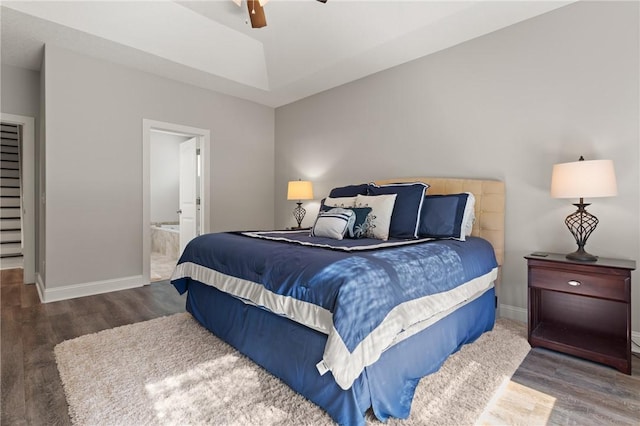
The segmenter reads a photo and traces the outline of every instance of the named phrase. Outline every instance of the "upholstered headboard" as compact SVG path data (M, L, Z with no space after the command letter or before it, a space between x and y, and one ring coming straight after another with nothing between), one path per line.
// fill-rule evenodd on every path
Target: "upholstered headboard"
M504 259L505 223L505 187L504 182L493 180L449 178L436 178L421 177L417 178L407 178L380 180L374 182L379 185L393 183L416 182L423 182L430 185L427 194L433 195L469 192L475 196L475 221L473 227L472 235L481 237L487 240L493 245L498 263L502 266Z

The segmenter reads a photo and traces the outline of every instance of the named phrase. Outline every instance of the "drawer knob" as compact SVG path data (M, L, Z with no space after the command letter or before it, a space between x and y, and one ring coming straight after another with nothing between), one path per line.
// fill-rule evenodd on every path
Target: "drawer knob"
M581 282L576 280L571 280L567 282L569 283L568 284L575 287L581 285Z

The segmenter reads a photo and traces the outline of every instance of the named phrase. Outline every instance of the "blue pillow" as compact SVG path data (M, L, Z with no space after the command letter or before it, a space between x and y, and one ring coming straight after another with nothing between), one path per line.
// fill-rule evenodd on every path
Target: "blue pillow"
M420 215L426 191L429 185L419 182L413 183L402 183L379 186L373 184L369 184L369 195L374 195L397 194L395 204L392 213L389 231L389 236L396 238L417 238L420 220Z
M468 194L463 193L459 194L439 195L426 196L423 205L419 230L420 237L443 238L453 238L460 239L464 231L462 224L466 203L467 205Z
M357 185L350 185L342 187L338 187L334 188L330 191L329 197L333 198L346 197L353 197L357 195L367 195L368 185L366 184L361 184Z
M373 210L369 207L363 207L359 208L345 208L343 209L352 210L355 214L355 220L352 225L348 230L346 235L350 238L365 238L367 229L366 230L367 224L366 220L369 213ZM321 203L320 212L327 212L335 207L328 206Z

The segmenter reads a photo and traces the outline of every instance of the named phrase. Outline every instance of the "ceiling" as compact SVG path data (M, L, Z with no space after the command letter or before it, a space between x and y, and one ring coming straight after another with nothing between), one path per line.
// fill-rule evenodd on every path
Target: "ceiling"
M251 29L246 6L237 7L232 0L209 1L105 1L43 2L3 1L1 9L1 63L36 70L40 69L44 44L48 43L162 76L274 107L280 106L438 51L563 6L574 1L424 1L328 0L326 4L311 0L271 0L264 6L268 26L260 29Z

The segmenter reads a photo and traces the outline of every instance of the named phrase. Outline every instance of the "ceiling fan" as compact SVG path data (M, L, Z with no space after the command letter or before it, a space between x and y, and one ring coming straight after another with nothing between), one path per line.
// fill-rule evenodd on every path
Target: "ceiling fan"
M269 0L246 0L247 5L252 28L261 28L267 25L263 6L264 7ZM236 5L241 6L242 0L232 0ZM316 0L322 3L326 3L327 0Z

